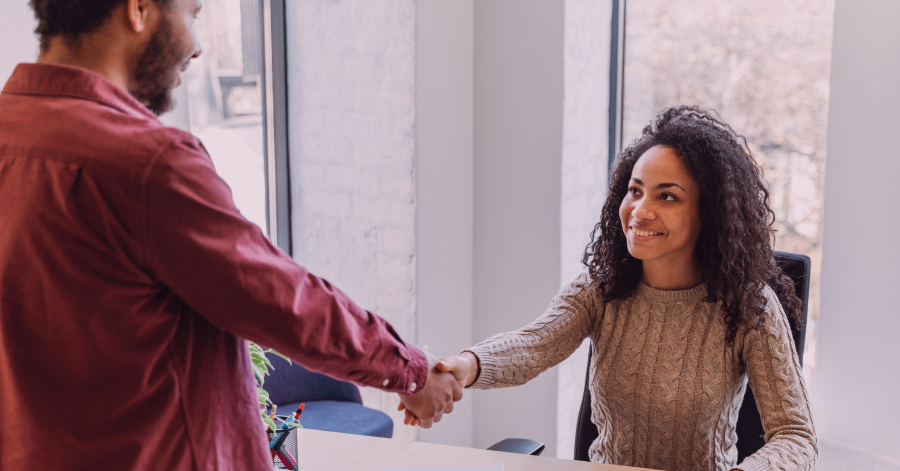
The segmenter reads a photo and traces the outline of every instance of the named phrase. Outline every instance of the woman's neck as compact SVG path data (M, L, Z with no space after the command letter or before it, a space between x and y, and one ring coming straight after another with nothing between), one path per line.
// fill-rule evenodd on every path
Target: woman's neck
M703 273L702 268L697 260L692 258L692 259L679 262L649 260L642 261L642 282L652 288L667 291L673 291L690 289L700 285L703 281Z

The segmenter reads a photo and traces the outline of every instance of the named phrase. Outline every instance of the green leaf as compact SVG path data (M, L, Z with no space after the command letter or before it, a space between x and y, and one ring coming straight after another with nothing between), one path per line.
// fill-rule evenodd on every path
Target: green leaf
M267 366L265 362L261 361L253 361L252 363L254 367L259 369L264 375L268 375L268 371L270 368L270 366Z
M265 351L268 353L272 353L286 360L289 364L292 363L290 359L286 356L272 349L269 349Z
M260 361L262 365L265 365L267 370L270 369L274 369L273 365L270 362L263 354Z
M261 417L264 425L272 429L272 430L276 430L277 428L273 420L269 418L266 414L264 408L261 412Z
M253 369L258 383L261 388L264 384L264 377L266 373L263 369L255 365L253 365Z
M290 359L283 355L271 349L267 350L262 349L259 345L253 342L248 342L251 362L257 384L258 401L261 407L260 410L261 419L264 425L276 429L274 421L269 418L266 412L266 407L272 405L268 392L263 389L265 376L269 375L269 369L275 370L265 354L270 352L283 358L290 363ZM298 427L303 428L298 423Z

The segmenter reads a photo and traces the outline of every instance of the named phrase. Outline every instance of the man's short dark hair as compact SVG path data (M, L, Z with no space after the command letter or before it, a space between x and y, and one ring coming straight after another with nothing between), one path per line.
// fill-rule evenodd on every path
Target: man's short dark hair
M102 25L116 7L127 0L30 0L30 4L39 23L35 31L40 36L41 49L45 51L49 44L50 39L54 37L61 37L70 42L74 43L84 34L92 31ZM171 0L154 0L158 3L167 3Z

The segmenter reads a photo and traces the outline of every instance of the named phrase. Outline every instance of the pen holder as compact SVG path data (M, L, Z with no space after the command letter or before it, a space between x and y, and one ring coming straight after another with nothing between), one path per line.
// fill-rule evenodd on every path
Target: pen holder
M279 429L287 418L286 416L276 416L274 419L277 429L274 431L266 431L275 469L298 470L297 435L298 426L294 425L286 429Z

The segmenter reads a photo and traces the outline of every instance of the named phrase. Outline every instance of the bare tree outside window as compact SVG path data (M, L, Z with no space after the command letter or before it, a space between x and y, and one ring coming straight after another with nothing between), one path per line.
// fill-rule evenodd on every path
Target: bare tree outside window
M821 224L834 0L748 0L724 2L720 0L635 0L627 2L626 21L623 145L627 146L660 110L682 104L694 104L713 109L740 134L746 137L750 148L768 183L776 216L776 249L808 255L812 260L809 319L804 370L807 382L811 382L814 374L819 304L819 277L821 265Z

